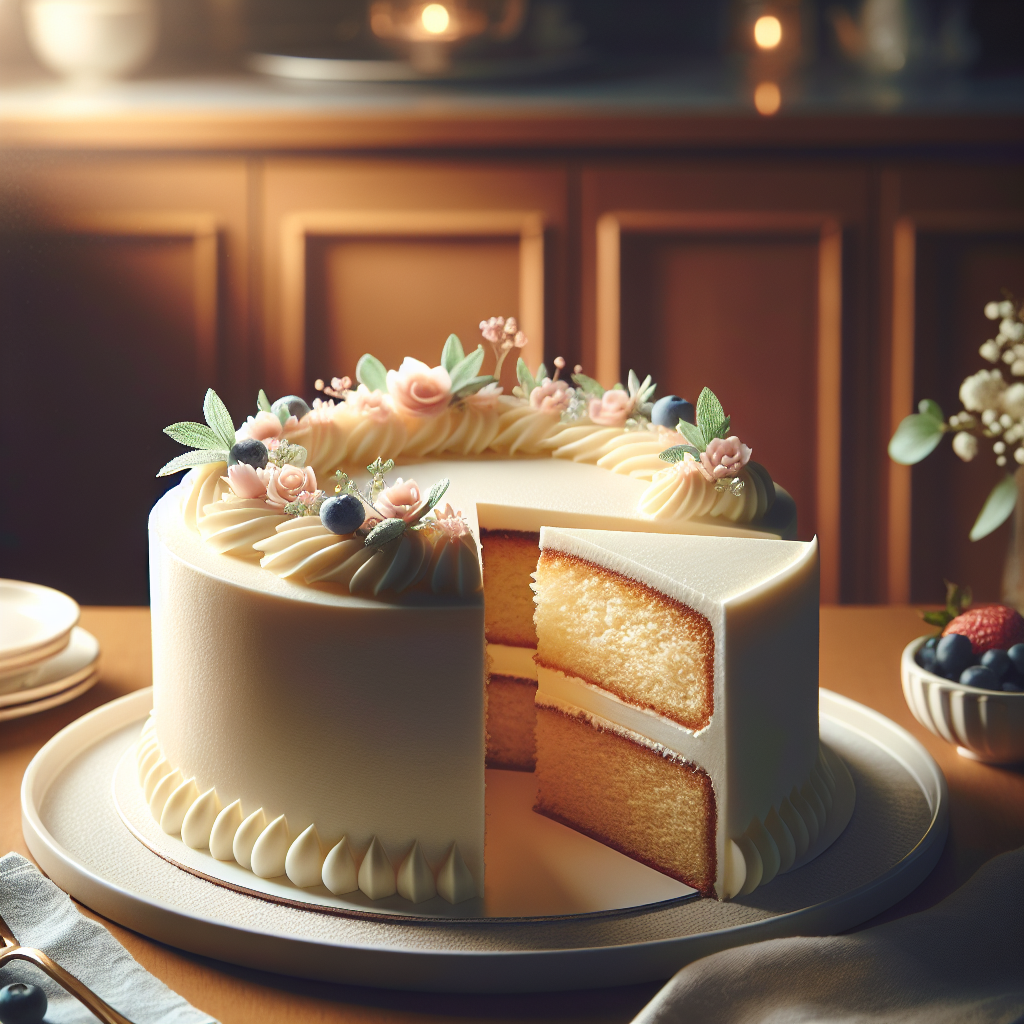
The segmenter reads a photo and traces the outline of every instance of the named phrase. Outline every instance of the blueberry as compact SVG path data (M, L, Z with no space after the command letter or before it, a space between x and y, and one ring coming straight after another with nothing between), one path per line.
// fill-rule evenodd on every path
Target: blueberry
M966 668L972 664L974 659L970 640L961 634L951 633L941 638L936 647L936 666L938 673L951 680L956 680Z
M1015 669L1020 675L1024 676L1024 643L1012 645L1008 652L1008 656Z
M655 425L675 429L680 419L695 423L695 411L692 403L675 395L661 397L654 405L651 418Z
M262 441L251 439L246 439L236 443L229 451L227 463L229 467L241 463L249 465L256 469L264 469L268 463L269 453L267 448Z
M993 672L997 680L1003 680L1011 670L1012 664L1006 652L1000 649L990 649L982 654L980 660L980 664Z
M349 494L345 494L330 498L323 502L320 509L320 515L323 525L332 532L340 535L351 534L363 524L365 517L365 510L359 499Z
M1008 680L1002 682L1001 687L1004 692L1012 692L1019 693L1024 692L1024 688L1019 680Z
M986 690L997 690L1001 688L1000 684L995 675L990 669L980 665L973 665L964 669L959 678L959 682L964 685Z
M0 989L0 1023L5 1024L39 1024L43 1019L47 1011L48 1002L44 990L35 985L15 982Z
M279 410L286 407L290 415L296 417L299 421L310 412L310 408L306 402L300 397L294 395L290 395L278 399L272 405L271 410L274 415L279 415Z
M939 636L933 636L928 638L916 654L916 660L919 666L930 672L936 672L936 648Z

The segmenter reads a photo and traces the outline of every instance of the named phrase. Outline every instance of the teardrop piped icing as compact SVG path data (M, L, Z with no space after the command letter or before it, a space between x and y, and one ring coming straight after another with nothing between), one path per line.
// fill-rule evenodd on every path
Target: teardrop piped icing
M267 823L263 809L259 808L241 822L234 836L232 846L233 857L239 865L251 870L252 866L251 860L253 848L259 836L266 827Z
M290 880L299 887L308 887L321 883L324 858L319 836L314 824L310 824L289 847L285 861L285 872Z
M396 892L396 881L394 869L380 841L374 836L360 866L358 874L358 888L372 899L376 900L392 895Z
M437 892L450 903L455 904L478 895L475 881L459 850L457 843L453 843L439 871L436 882Z
M437 890L433 874L420 848L419 841L415 841L401 865L397 874L397 892L412 903L419 903L436 896Z
M251 853L251 870L260 878L275 878L285 874L287 853L291 842L285 815L280 815L271 822L256 840Z
M347 836L343 836L339 842L329 851L324 861L322 871L322 882L335 896L354 891L359 888L357 867L351 852L351 847Z
M234 859L233 845L236 834L243 820L240 800L236 800L219 812L214 822L209 841L209 846L211 854L215 859L223 861L230 861Z
M185 815L181 828L182 841L191 849L200 850L205 849L209 846L213 827L221 807L215 788L210 788L199 796L193 803Z

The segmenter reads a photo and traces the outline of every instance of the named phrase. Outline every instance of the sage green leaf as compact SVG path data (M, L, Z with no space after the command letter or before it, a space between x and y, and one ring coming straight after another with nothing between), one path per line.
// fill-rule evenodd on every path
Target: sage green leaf
M994 488L988 497L977 519L970 532L970 540L975 541L981 539L997 529L1013 513L1017 499L1017 485L1014 475L1007 474Z
M545 364L542 362L539 366L535 379L538 385L541 385L548 376L548 372Z
M931 416L940 423L945 423L945 418L941 408L934 400L928 399L923 399L918 406L919 414Z
M696 447L690 445L677 445L665 450L658 455L660 459L669 463L677 463L683 461L685 454L689 454L699 461L701 453Z
M451 381L451 389L453 393L457 392L477 376L482 365L485 353L482 344L473 352L461 360L449 373Z
M706 443L719 436L725 419L725 413L720 401L709 388L705 387L700 394L696 407L696 421L701 431Z
M572 375L572 379L584 393L593 397L600 398L605 394L605 389L594 379L582 373L577 373Z
M364 385L371 391L387 392L387 375L384 364L368 353L362 356L356 365L356 376L358 381Z
M365 547L373 547L383 545L398 538L405 532L406 524L403 520L396 518L390 518L384 520L374 527L367 536L365 542Z
M731 423L731 416L726 416L724 420L717 436L723 439L729 436L729 432Z
M628 383L628 390L631 395L635 395L639 393L640 389L640 384L639 379L634 371L631 368L628 372L627 385Z
M441 358L441 364L446 371L450 374L457 364L462 361L465 357L464 349L460 340L455 334L450 334L444 345Z
M205 464L220 462L226 462L228 454L227 450L195 450L180 455L163 466L157 474L158 477L171 475L182 470Z
M537 385L537 382L530 372L524 359L521 356L518 360L516 370L519 383L524 392L527 397Z
M265 412L272 412L272 404L268 398L264 390L260 389L257 400L258 410Z
M944 430L943 422L928 414L910 414L900 423L888 445L888 454L893 461L905 465L912 465L921 461L934 450L942 438Z
M283 427L291 415L288 405L287 404L282 404L278 409L276 415Z
M698 454L705 451L707 446L707 442L701 427L681 419L677 425L677 431L683 435L688 442L698 449Z
M427 497L426 502L420 514L420 518L436 506L448 488L450 483L449 479L445 478L437 482L431 489Z
M204 450L218 450L223 447L223 443L217 434L207 426L193 422L178 422L170 425L164 429L164 433L180 443L192 448Z
M207 422L225 447L229 449L235 444L235 427L226 406L212 388L207 391L204 403L204 416Z
M453 399L462 399L474 394L489 384L494 382L494 377L490 375L484 375L475 377L453 394Z

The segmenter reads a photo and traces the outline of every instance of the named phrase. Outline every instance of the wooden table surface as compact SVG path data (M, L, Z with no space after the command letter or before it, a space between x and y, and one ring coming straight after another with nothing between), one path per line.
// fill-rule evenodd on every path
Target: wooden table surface
M466 996L392 992L291 979L227 965L180 952L108 922L111 931L145 968L224 1024L239 1022L383 1024L420 1021L629 1021L657 990L658 984L597 991L521 996ZM875 708L919 738L941 766L950 787L950 834L936 869L914 893L866 926L929 907L957 888L983 863L998 853L1024 845L1024 771L970 762L916 723L903 701L899 676L899 655L906 642L925 631L915 610L903 607L823 608L821 623L821 685ZM102 679L90 692L64 706L34 716L0 723L0 852L14 850L28 856L20 825L19 789L21 777L32 756L54 733L92 708L151 683L149 613L147 608L85 608L81 623L98 637L103 651Z

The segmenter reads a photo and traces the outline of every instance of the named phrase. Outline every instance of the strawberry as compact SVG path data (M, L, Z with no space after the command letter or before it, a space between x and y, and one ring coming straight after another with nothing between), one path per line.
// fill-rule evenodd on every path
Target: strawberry
M954 633L966 636L971 641L973 654L978 656L988 650L999 649L1006 651L1016 644L1024 642L1024 619L1015 609L1001 605L988 605L971 608L952 619L943 629L942 636Z

